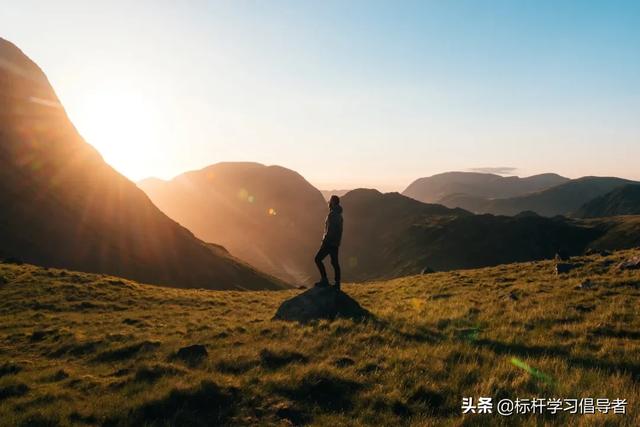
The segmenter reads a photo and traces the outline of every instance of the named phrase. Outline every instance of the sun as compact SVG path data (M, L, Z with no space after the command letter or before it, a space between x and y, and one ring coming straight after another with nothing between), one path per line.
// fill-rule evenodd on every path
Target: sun
M144 175L144 171L148 169L150 154L153 150L154 140L157 140L157 133L158 119L153 104L146 96L132 88L104 85L83 94L75 104L69 114L76 127L85 140L99 151L107 163L126 176L132 179L139 179Z

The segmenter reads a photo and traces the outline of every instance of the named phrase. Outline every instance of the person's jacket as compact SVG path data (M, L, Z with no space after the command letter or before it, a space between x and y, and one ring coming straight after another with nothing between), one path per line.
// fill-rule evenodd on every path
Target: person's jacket
M343 228L342 208L340 205L336 205L331 207L325 222L325 230L322 242L323 245L332 246L336 247L340 246Z

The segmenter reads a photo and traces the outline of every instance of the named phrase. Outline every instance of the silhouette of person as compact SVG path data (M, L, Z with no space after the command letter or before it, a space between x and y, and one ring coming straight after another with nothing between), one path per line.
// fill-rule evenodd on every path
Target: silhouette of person
M315 257L315 261L321 276L321 281L315 284L317 286L329 286L327 274L323 261L329 254L335 277L335 286L338 291L340 288L341 272L339 263L338 254L342 236L343 226L342 208L340 205L340 200L338 196L332 195L329 201L329 212L325 221L325 230L321 246Z

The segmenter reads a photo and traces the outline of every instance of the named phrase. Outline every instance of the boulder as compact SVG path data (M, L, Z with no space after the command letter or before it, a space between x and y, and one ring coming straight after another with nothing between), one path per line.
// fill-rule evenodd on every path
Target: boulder
M283 302L274 316L274 320L297 321L301 323L305 323L314 320L323 319L348 318L356 320L362 320L372 316L369 312L361 307L356 301L343 292L332 287L313 287L298 295Z
M555 269L555 273L559 275L560 274L568 273L572 270L578 266L576 264L568 263L556 263Z
M200 362L208 356L208 353L205 346L200 344L192 345L180 348L176 354L175 357L189 364L196 364Z

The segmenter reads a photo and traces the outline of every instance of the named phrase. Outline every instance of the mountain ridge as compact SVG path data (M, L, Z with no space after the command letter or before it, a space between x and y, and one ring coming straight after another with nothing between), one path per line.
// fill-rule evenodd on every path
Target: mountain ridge
M640 182L633 184L627 184L616 188L610 192L595 198L581 206L572 216L580 218L584 218L605 217L623 215L640 215Z
M214 235L218 241L243 260L285 280L300 284L313 284L316 273L313 257L319 246L327 207L322 194L297 172L278 165L265 165L255 162L220 162L197 170L185 172L168 181L147 180L138 184L164 212L193 231L200 238L207 240Z
M83 271L113 274L141 281L169 286L227 289L280 289L287 286L283 282L261 273L232 257L212 248L158 210L144 193L105 162L97 150L85 142L72 124L43 71L12 43L0 38L0 175L0 252L3 257L19 259L45 266L71 268Z
M532 194L506 199L493 199L484 207L483 212L501 215L513 215L526 210L533 211L543 216L568 215L587 202L608 192L618 187L633 182L623 178L609 177L585 176Z
M436 204L426 204L398 193L381 193L377 190L359 189L346 194L342 199L345 228L341 250L344 277L354 281L385 279L420 273L423 269L448 270L466 268L477 268L511 262L529 261L551 258L559 251L580 255L590 243L605 233L604 229L589 226L567 219L554 219L533 215L522 215L514 217L487 215L475 215L460 208L452 209Z
M567 181L569 179L554 173L539 174L527 177L505 176L489 173L452 171L416 179L401 194L428 203L441 203L444 198L452 194L464 194L469 196L485 198L500 198L517 196L547 188Z

